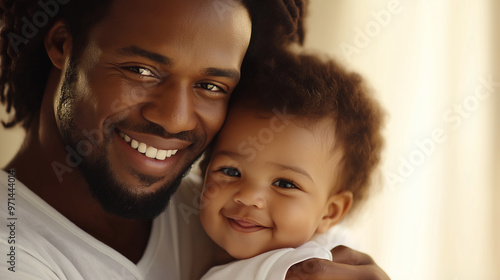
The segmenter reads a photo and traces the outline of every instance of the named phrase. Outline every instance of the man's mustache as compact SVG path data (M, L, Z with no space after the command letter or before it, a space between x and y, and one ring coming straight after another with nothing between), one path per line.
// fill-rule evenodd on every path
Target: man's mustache
M155 123L150 122L140 123L132 123L126 120L122 120L113 126L121 128L128 130L140 133L145 134L155 135L164 138L174 138L190 142L190 143L194 143L199 137L196 136L195 132L191 131L184 131L177 133L171 133L167 131L161 126Z

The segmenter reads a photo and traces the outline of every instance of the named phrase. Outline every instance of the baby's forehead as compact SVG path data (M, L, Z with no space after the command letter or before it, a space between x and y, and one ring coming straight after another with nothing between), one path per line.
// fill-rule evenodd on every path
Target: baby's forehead
M305 129L314 134L323 135L329 137L336 133L336 129L337 123L334 114L325 114L321 115L307 114L298 114L289 110L286 106L269 108L264 107L260 107L257 105L246 106L245 104L236 104L231 106L226 119L226 123L237 122L243 119L248 122L256 121L261 123L262 128L280 123L285 125L292 124L298 128ZM326 139L326 142L331 142L332 139ZM269 122L266 126L265 120ZM227 126L224 124L223 129Z
M276 149L289 149L291 154L297 149L310 149L314 148L321 155L327 159L331 158L341 150L336 131L336 124L335 119L331 116L310 116L296 115L291 113L284 108L279 109L265 110L256 108L239 106L231 110L222 129L216 142L224 142L217 146L223 145L227 147L227 145L237 146L240 153L246 142L263 149L267 145ZM314 152L305 156L318 156ZM236 141L238 143L227 143ZM276 140L278 144L274 143Z

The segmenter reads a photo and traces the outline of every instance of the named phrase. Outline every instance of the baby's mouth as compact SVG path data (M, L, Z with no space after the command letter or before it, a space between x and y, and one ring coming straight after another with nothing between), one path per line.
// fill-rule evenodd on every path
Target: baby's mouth
M253 221L245 219L229 218L227 218L228 221L231 227L235 230L241 232L247 233L259 231L264 229L268 229L268 227L263 226Z

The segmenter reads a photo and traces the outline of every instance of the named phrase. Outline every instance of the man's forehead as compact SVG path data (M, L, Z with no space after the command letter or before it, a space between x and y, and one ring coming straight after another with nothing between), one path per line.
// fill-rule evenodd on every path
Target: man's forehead
M165 22L173 22L181 18L203 18L212 17L217 18L219 22L224 22L234 16L234 12L239 11L247 11L241 0L228 0L218 1L196 0L143 0L139 1L135 0L114 0L107 17L116 18L125 18L133 22L135 17L130 17L131 14L143 14L148 15L148 18L158 18Z
M224 17L220 18L215 7L210 3L214 1L188 0L179 1L151 0L140 1L130 0L122 0L114 2L107 16L91 31L92 37L101 49L130 52L132 46L137 46L147 51L170 57L172 63L177 63L179 59L188 60L198 63L202 60L208 63L202 63L210 67L238 68L250 40L251 28L251 22L247 9L240 3L238 7L233 7L224 13Z
M247 9L238 1L238 6L232 6L221 14L217 6L212 5L214 1L198 0L184 0L180 1L168 0L146 0L142 1L130 0L120 0L113 3L108 13L95 28L100 29L102 37L113 37L117 39L145 40L156 39L168 42L182 43L187 46L191 45L195 40L207 40L216 36L224 44L243 42L247 44L250 38L251 28L251 21Z

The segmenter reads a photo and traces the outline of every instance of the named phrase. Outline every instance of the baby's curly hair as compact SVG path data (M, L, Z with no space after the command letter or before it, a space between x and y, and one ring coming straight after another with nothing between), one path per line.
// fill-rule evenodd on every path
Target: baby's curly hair
M368 196L368 192L373 182L374 174L381 159L381 154L384 143L381 131L383 126L384 112L367 87L360 75L348 71L333 60L323 60L318 56L307 54L294 54L290 52L273 53L273 58L269 60L258 69L254 69L255 74L252 78L244 77L235 90L231 103L234 105L247 107L263 113L270 112L275 108L286 108L287 114L294 115L294 120L301 122L307 127L312 127L315 121L325 117L332 118L335 139L329 139L333 152L342 151L342 157L338 166L332 172L338 174L335 189L348 190L352 191L354 199L352 210L357 209ZM210 147L199 167L203 168L208 165L210 154Z
M86 46L87 36L92 27L97 23L107 14L113 0L0 0L0 15L2 28L0 34L0 102L6 105L7 114L15 110L12 120L6 122L2 121L3 127L10 127L20 124L27 130L40 108L43 94L52 65L45 51L44 38L51 27L56 20L64 20L74 41L73 57L78 58L79 53ZM279 48L292 43L302 43L304 38L304 26L303 21L307 0L274 0L270 1L252 0L217 0L223 4L232 5L234 1L241 1L248 8L253 24L252 37L248 51L242 66L242 74L249 68L254 68L270 49Z

